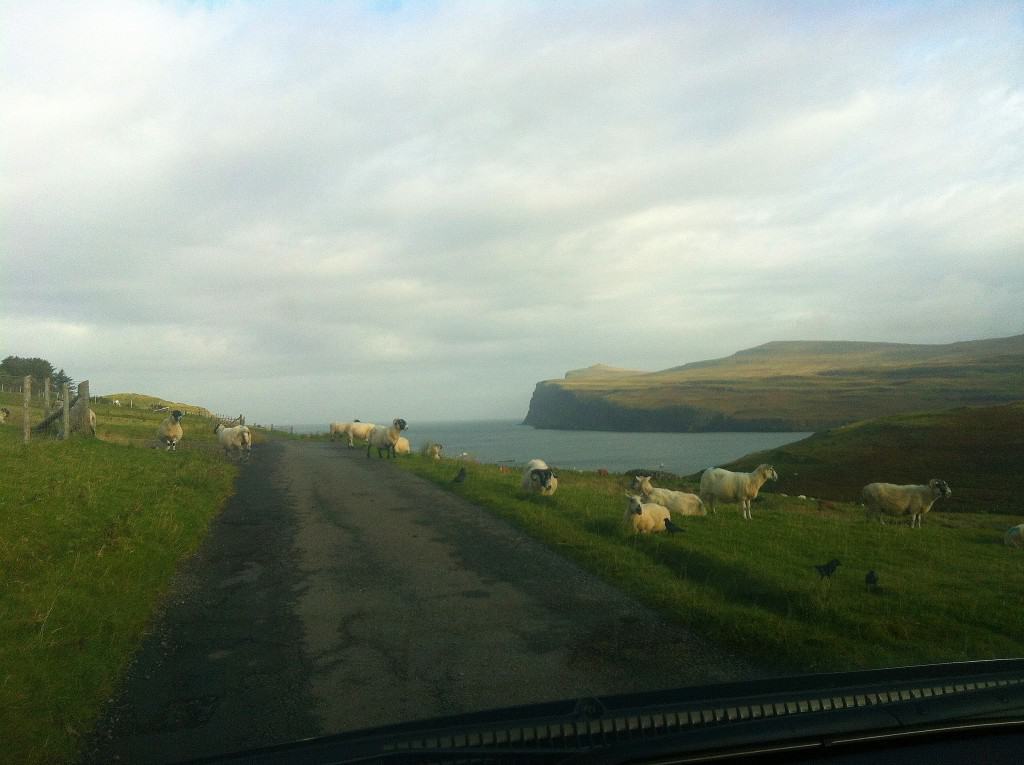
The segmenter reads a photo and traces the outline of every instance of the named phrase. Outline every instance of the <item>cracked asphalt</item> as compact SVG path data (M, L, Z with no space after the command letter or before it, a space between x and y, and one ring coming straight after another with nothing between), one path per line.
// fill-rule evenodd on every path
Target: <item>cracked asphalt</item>
M688 631L674 625L487 512L361 450L324 442L279 441L261 445L241 472L236 493L212 527L200 551L182 567L137 656L86 747L84 762L166 763L390 723L570 697L634 692L749 677L757 671Z

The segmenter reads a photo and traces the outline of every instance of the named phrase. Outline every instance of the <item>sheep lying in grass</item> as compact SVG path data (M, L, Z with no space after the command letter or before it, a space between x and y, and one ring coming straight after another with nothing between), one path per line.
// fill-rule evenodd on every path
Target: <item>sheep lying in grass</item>
M547 464L542 459L532 459L526 466L523 473L521 486L524 491L532 491L543 496L551 496L556 492L558 485L558 478Z
M1007 530L1003 538L1004 544L1016 548L1024 547L1024 524L1019 524Z
M706 512L702 500L695 494L654 487L650 480L650 476L640 475L634 475L630 491L639 491L645 502L655 503L669 509L671 513L682 516L705 516Z
M162 444L166 444L166 450L176 451L176 446L183 437L183 431L180 421L185 414L179 410L173 410L160 424L158 428L158 439Z
M443 445L433 442L427 442L421 449L421 454L426 457L437 460L441 460L443 449Z
M407 430L407 424L404 419L396 418L390 427L372 425L367 438L367 458L370 457L371 448L377 448L378 458L383 458L383 453L387 452L389 460L395 456L397 443L403 430ZM351 439L351 429L349 433Z
M641 496L627 494L627 508L625 516L625 521L630 524L635 533L657 533L680 530L671 523L669 510L660 504L652 503L644 503Z
M404 437L400 437L395 444L394 449L396 455L407 455L411 454L411 446L409 440Z
M941 497L949 497L952 493L945 481L938 479L931 479L927 485L898 485L886 483L872 483L865 486L862 491L862 498L868 519L873 515L882 521L882 514L898 516L909 515L911 519L911 528L921 526L922 516L928 513L935 501Z
M5 407L0 408L0 424L6 423L11 414L10 410Z
M741 504L743 519L752 519L751 503L767 480L778 480L778 475L772 466L763 463L750 473L734 472L719 468L708 468L702 474L699 491L701 500L710 507L712 512L716 512L716 501Z
M214 429L218 442L227 454L233 454L239 458L248 458L251 454L252 437L248 427L243 425L228 427L219 422Z

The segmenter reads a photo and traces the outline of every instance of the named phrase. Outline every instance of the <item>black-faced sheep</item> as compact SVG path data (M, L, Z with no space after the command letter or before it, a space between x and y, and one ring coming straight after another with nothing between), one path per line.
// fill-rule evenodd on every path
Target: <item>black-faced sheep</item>
M396 418L390 427L372 425L367 438L367 458L370 457L371 448L377 448L378 458L383 458L383 453L387 453L389 460L396 455L396 445L400 437L401 431L406 430L408 426L404 419Z
M651 483L650 476L634 475L630 489L634 491L639 491L645 501L661 505L680 516L705 516L706 512L702 500L695 494L654 487Z
M719 468L708 468L702 474L699 491L700 497L712 512L716 512L716 501L741 504L743 519L751 519L751 503L767 480L778 480L778 475L772 466L763 463L750 473L734 472Z
M551 496L556 492L558 485L558 477L548 465L541 459L532 459L527 464L523 472L521 486L524 491L532 491L543 496Z
M898 516L909 515L911 519L911 527L921 527L922 516L928 512L937 499L951 496L951 490L944 480L932 479L925 485L898 485L886 483L872 483L865 486L862 491L862 497L867 517L874 516L882 521L882 514Z
M163 444L166 444L166 450L176 451L176 446L183 437L183 431L180 421L185 414L179 410L173 410L160 424L158 428L158 441Z

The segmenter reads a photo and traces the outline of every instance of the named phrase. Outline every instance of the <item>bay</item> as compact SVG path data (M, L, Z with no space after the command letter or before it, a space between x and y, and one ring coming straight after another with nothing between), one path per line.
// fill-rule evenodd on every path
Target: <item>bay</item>
M427 441L442 443L446 457L456 457L464 452L482 462L522 465L533 458L541 458L557 469L591 471L603 468L615 473L638 468L667 471L682 475L690 474L708 467L723 464L752 452L772 448L807 437L811 433L799 432L777 433L752 432L694 433L648 433L545 430L535 429L512 419L450 422L412 422L405 434L415 451ZM294 433L326 433L325 425L295 425Z

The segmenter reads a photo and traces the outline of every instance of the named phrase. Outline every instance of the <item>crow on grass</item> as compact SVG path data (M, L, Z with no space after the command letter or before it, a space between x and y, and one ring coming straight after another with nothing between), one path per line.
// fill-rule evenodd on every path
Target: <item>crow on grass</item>
M814 566L822 579L831 577L835 572L840 563L839 559L831 559L828 563Z
M452 482L459 483L466 481L467 474L465 468L466 467L461 467L458 473L452 480Z

